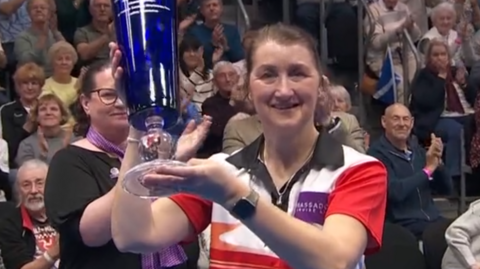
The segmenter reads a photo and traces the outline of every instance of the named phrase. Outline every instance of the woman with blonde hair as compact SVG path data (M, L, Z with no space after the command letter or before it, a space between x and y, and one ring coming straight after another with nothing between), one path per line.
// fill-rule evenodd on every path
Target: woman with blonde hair
M61 126L67 122L70 116L68 111L59 97L54 94L45 94L38 99L38 103L31 111L29 119L32 123L32 125L38 126L37 131L25 139L20 144L16 158L16 162L19 167L26 161L33 159L39 159L49 163L54 154L61 149L75 140L71 131L64 130Z
M52 75L46 81L43 89L44 93L53 93L60 98L66 107L69 107L76 99L77 78L70 75L78 59L77 53L72 45L64 41L59 41L50 48L48 52L48 57L53 70Z

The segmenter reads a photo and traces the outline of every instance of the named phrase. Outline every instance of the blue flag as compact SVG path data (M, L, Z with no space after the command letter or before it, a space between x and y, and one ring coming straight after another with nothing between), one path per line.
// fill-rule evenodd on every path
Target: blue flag
M380 75L375 94L372 97L388 105L396 103L397 95L397 86L401 81L401 77L395 73L393 62L392 55L390 47L387 47L385 57L382 68L380 72Z

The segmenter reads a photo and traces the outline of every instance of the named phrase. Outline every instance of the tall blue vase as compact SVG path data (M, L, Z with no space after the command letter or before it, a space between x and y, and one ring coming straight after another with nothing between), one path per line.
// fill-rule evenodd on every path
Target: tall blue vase
M124 95L129 112L129 120L135 128L143 131L147 131L146 120L152 116L160 116L163 120L163 129L168 129L176 124L180 114L178 110L180 102L178 91L178 78L177 29L177 13L176 0L114 0L114 22L118 44L122 53L122 60L121 65L124 70L123 82L119 89Z

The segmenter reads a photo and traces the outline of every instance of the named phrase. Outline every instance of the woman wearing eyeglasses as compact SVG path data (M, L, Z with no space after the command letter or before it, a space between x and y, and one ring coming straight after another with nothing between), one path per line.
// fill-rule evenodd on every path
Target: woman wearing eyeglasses
M175 266L180 266L175 268L185 268L186 255L178 244L147 255L121 253L113 243L110 228L111 210L113 202L113 189L121 169L126 145L136 142L127 142L127 137L130 129L127 118L126 107L118 97L118 93L114 87L114 81L109 64L100 62L91 65L83 76L74 115L77 123L74 130L77 135L86 137L60 150L51 161L45 189L45 201L48 218L60 235L60 244L62 249L60 257L60 268L69 269L103 269L107 268L142 269L169 268ZM209 126L208 119L197 130L191 125L177 143L177 158L187 160L201 142Z

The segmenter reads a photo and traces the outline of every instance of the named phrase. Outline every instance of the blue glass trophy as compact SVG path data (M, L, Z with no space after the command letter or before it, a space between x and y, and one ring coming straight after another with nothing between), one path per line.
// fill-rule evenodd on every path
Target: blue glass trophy
M123 96L129 111L129 120L133 127L147 133L140 139L139 152L143 162L127 172L123 184L124 189L131 194L145 198L167 196L175 190L146 185L142 179L144 175L156 167L164 165L186 165L172 159L173 153L173 140L171 135L165 131L176 124L180 115L179 111L180 103L178 91L178 74L176 0L114 0L114 21L118 44L122 54L122 66L124 70L124 75L120 84L119 90Z

